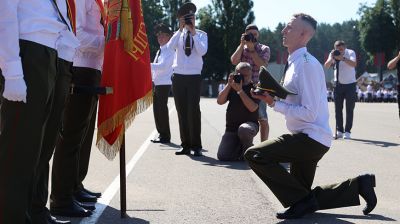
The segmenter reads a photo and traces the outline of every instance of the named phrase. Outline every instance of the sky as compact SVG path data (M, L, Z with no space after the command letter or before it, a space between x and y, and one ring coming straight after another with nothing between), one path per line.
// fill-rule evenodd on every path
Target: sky
M326 23L330 24L339 23L352 19L359 19L358 10L361 3L365 3L369 6L373 6L377 0L336 0L332 1L318 0L253 0L254 5L253 10L255 14L255 24L260 28L268 28L274 31L279 22L284 23L288 22L293 14L300 12L306 13L314 17L318 23ZM191 0L199 9L211 3L211 0Z

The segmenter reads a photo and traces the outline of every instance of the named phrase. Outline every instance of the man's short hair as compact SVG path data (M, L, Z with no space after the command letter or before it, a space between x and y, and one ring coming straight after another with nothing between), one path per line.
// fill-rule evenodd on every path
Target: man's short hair
M345 46L346 46L345 42L342 40L337 40L336 42L335 40L334 47Z
M315 31L317 27L317 21L311 16L307 14L303 13L296 13L298 14L294 14L293 17L298 18L299 18L303 21L304 21L310 25L311 25L311 26Z
M245 31L246 32L249 30L255 30L259 31L258 27L254 24L248 24L250 25L246 26Z
M235 68L236 71L238 71L243 68L250 68L250 69L252 68L250 64L247 62L241 62L237 64Z

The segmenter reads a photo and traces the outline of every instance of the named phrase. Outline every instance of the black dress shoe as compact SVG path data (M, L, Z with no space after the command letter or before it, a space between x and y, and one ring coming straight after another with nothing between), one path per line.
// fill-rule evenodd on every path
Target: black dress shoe
M318 203L315 197L314 193L310 193L308 196L291 206L290 208L283 212L278 212L275 216L279 219L295 219L300 218L307 214L312 213L313 213L319 209Z
M202 156L202 148L194 148L191 150L195 153L192 155L197 156Z
M170 140L167 138L158 137L152 140L151 141L151 142L156 143L161 143L165 144L170 143Z
M81 207L77 204L73 202L72 203L66 206L60 206L50 205L50 213L53 215L71 217L87 217L92 215L92 212L85 209Z
M96 208L94 204L88 204L82 203L76 200L74 200L74 204L75 203L79 206L85 209L90 211L94 211Z
M52 214L48 214L47 219L47 223L50 224L71 224L71 221L67 220L63 221L64 220L58 220L56 217L52 216L50 215Z
M189 148L181 148L180 150L175 152L175 155L190 155L191 152Z
M88 194L96 197L99 198L101 197L102 193L98 192L93 192L85 188L81 189Z
M97 202L97 197L89 194L82 190L78 190L78 191L74 193L74 196L77 201L82 202L90 202L94 203Z
M358 177L359 191L359 193L364 200L366 201L366 205L364 209L363 210L363 214L366 215L368 214L376 207L377 203L377 198L374 189L375 185L376 187L376 182L375 175L371 174L366 174Z

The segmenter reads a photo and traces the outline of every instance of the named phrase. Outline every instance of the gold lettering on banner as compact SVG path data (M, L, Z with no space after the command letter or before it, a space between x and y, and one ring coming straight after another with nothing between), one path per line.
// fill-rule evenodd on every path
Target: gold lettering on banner
M133 40L133 47L130 51L126 52L131 55L134 59L134 60L138 60L143 54L148 45L147 39L147 35L145 31L145 26L144 22L141 22L139 26L139 29L134 39Z

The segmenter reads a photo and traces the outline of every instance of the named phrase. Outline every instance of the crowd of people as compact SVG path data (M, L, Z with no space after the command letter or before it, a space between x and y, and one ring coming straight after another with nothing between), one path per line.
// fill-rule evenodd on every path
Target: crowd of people
M4 86L1 108L0 153L0 223L11 224L71 223L59 220L52 215L71 217L87 217L92 215L95 208L94 204L102 194L85 189L83 182L88 171L96 114L98 96L95 90L100 84L105 45L104 8L101 1L95 0L65 1L61 0L49 1L32 0L29 4L11 0L4 0L0 13L0 65ZM329 125L328 99L332 98L335 104L336 131L335 136L350 139L355 104L357 100L355 75L356 55L342 40L336 41L324 66L335 68L335 87L332 94L328 94L323 67L313 55L308 52L307 45L316 32L317 22L311 15L300 13L294 15L282 30L282 43L290 53L281 84L293 94L283 99L273 96L268 90L260 93L254 91L255 85L259 82L260 66L267 67L270 56L269 46L258 42L259 32L257 25L251 24L246 27L241 37L239 45L230 58L235 69L227 78L227 83L221 86L217 101L221 105L228 102L226 113L226 127L218 149L217 158L222 161L247 161L250 167L274 194L287 210L277 213L278 219L294 219L324 209L360 205L359 195L367 202L363 211L367 216L375 207L378 201L375 192L375 174L360 175L336 184L312 187L318 162L329 150L332 144L332 131ZM196 28L196 6L188 1L180 7L177 13L179 28L174 32L166 24L157 24L154 29L160 47L151 66L153 85L153 109L155 124L158 134L152 143L169 144L171 137L167 102L172 88L178 117L181 146L175 155L202 156L200 93L203 58L208 48L207 33ZM269 128L267 106L273 111L284 115L289 134L284 134L275 139L268 139ZM387 64L389 69L397 68L399 75L400 53ZM49 162L53 155L51 188L48 187L50 166ZM253 146L253 139L260 131L261 143ZM283 167L280 163L290 163L290 171ZM45 208L50 189L50 208ZM367 93L367 99L374 99L374 94ZM346 115L345 123L342 112L345 105ZM385 93L381 91L378 95L384 100Z

